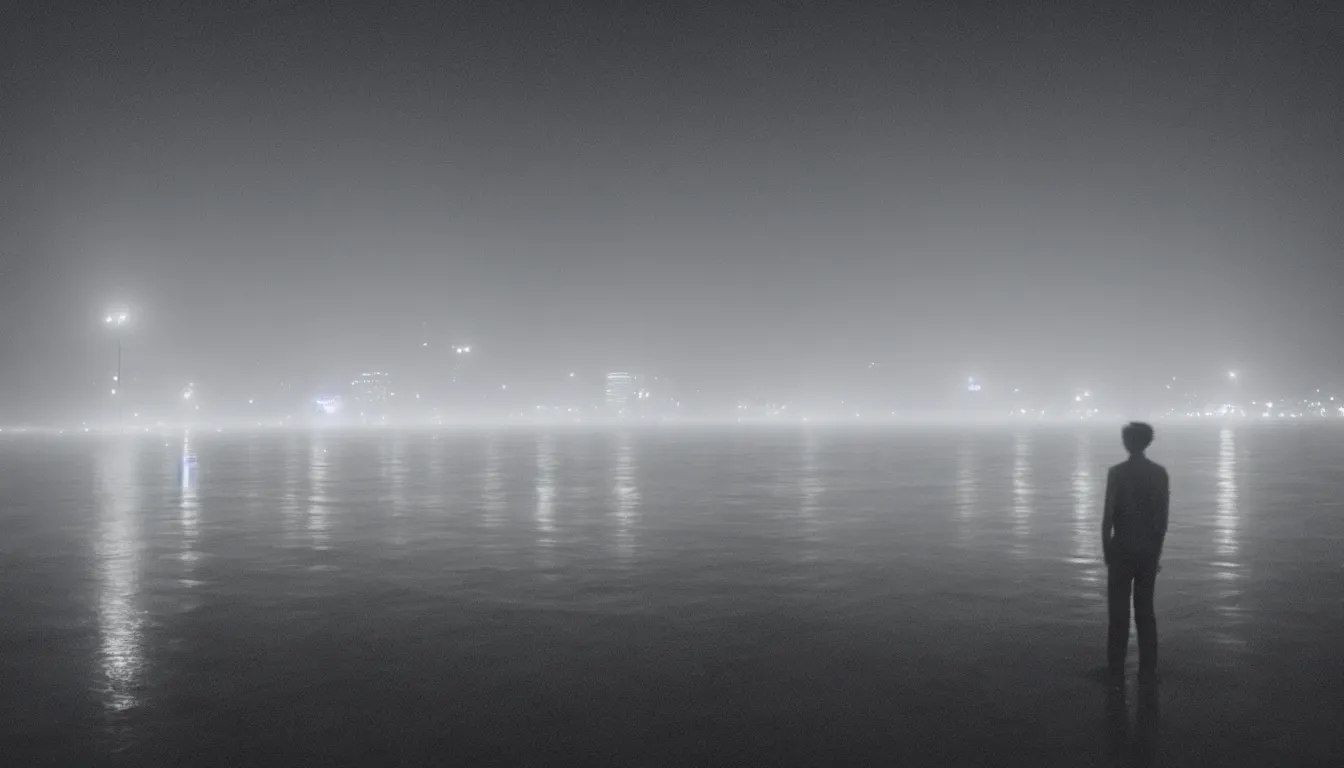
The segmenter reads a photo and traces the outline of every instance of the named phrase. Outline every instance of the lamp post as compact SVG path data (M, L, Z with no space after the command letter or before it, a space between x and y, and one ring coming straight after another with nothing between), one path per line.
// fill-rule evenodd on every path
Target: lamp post
M105 317L105 325L113 330L117 346L117 360L116 373L114 377L114 386L110 392L117 400L119 424L124 422L124 384L122 380L122 338L121 329L129 322L129 313L124 308L108 313Z

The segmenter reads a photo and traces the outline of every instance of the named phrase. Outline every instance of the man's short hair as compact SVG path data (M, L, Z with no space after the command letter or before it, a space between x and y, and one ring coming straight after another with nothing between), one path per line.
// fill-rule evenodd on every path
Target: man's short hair
M1151 425L1141 422L1131 422L1122 429L1122 440L1126 449L1132 453L1143 452L1154 440L1154 430Z

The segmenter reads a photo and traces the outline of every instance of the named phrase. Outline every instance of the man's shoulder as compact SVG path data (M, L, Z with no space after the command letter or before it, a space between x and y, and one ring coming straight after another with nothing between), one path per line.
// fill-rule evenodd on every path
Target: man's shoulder
M1166 469L1161 465L1144 457L1137 460L1126 460L1110 466L1108 470L1108 478L1126 475L1133 477L1151 477L1155 476L1166 478L1168 474Z

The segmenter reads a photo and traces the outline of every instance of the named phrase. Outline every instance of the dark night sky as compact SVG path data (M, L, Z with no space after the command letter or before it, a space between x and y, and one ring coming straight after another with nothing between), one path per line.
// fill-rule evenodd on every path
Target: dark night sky
M49 406L71 396L109 360L101 312L124 299L138 315L127 349L145 376L209 379L290 376L315 380L374 365L396 368L427 323L441 338L469 338L518 376L545 369L632 367L743 387L777 379L819 385L829 372L876 358L926 382L973 372L1038 381L1124 381L1126 368L1253 371L1262 379L1340 374L1344 175L1344 11L1330 3L1060 3L1057 10L1022 11L1016 3L300 3L8 3L4 4L0 81L0 383L8 408Z

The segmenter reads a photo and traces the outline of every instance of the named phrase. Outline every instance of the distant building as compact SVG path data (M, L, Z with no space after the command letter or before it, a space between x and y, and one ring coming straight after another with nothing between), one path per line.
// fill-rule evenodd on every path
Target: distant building
M366 372L350 383L353 403L358 414L364 421L373 421L386 418L393 393L389 374L382 372Z
M635 375L623 372L613 372L606 375L605 405L608 412L618 416L625 416L630 413L634 400L637 394L635 390Z

